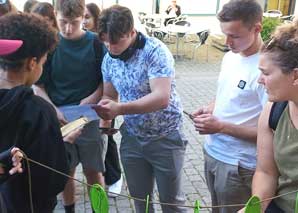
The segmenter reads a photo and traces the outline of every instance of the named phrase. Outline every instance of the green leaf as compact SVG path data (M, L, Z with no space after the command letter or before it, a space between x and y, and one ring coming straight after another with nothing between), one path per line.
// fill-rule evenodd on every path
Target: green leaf
M295 207L295 213L298 213L298 192L296 196Z
M194 213L200 213L200 204L198 200L196 200L195 203Z
M272 34L278 25L279 25L283 22L278 18L268 17L264 17L263 20L262 25L262 29L261 36L264 41L266 41L270 39Z
M108 198L105 191L104 190L99 184L93 184L91 188L90 189L90 197L91 205L95 213L108 213L109 211L109 207Z
M255 196L252 196L248 201L245 206L245 213L261 213L261 203L259 197Z
M151 196L147 195L146 202L146 209L145 213L149 213L149 207L150 197Z

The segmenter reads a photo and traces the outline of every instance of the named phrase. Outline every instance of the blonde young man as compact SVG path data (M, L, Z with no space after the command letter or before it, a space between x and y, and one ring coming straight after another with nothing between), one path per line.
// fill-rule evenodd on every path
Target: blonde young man
M206 108L198 109L193 115L196 129L199 133L208 135L204 144L205 160L205 174L208 187L211 194L212 201L212 205L220 205L240 203L245 203L251 195L251 184L256 165L256 151L257 121L261 111L267 99L263 86L256 82L261 72L258 68L259 50L263 42L260 36L263 10L255 0L232 0L225 5L218 15L222 32L226 35L226 42L231 50L224 56L218 81L218 88L215 102ZM229 208L220 208L212 209L214 213L226 213L235 212L240 209L234 206Z
M103 57L106 52L104 46L95 34L89 31L85 31L81 29L85 6L84 0L57 0L55 5L57 14L57 21L59 29L59 42L57 47L50 57L49 56L45 66L43 75L37 84L37 93L51 103L56 109L57 115L61 124L68 123L60 107L69 106L82 106L90 104L96 104L100 99L102 95L102 84L101 63ZM76 166L81 162L84 174L89 184L99 183L104 187L104 180L103 173L105 170L104 161L107 143L107 135L102 135L98 127L99 120L94 120L84 127L82 135L76 140L74 153L76 157L73 161L71 167L71 175L74 176ZM63 193L63 198L66 212L74 212L74 208L75 199L74 195L75 191L73 180L69 179L67 184Z

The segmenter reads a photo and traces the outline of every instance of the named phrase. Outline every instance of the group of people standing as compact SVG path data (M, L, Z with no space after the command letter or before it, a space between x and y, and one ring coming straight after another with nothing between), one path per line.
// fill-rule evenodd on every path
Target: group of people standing
M110 172L110 184L117 183L121 178L117 149L111 132L100 131L98 127L111 128L116 117L123 115L124 121L120 129L121 135L120 155L130 195L144 200L148 194L152 200L155 180L158 189L160 202L174 205L161 205L163 213L188 212L184 206L185 198L182 189L182 170L187 141L183 131L182 105L175 85L174 59L167 47L160 41L142 34L134 28L134 21L130 8L114 5L100 12L92 6L85 8L85 0L56 0L55 13L46 13L37 3L29 10L40 15L25 13L11 13L0 18L0 97L0 152L6 153L0 173L4 173L0 186L0 201L2 212L31 212L28 185L28 165L18 159L22 154L15 147L21 149L30 158L73 176L78 163L82 163L83 171L89 184L98 183L105 185L104 173ZM204 146L205 176L213 206L244 203L254 194L264 199L294 191L298 178L295 167L297 150L298 106L297 84L298 74L297 22L281 25L276 31L269 42L263 43L260 34L262 27L262 7L254 0L232 0L225 4L217 16L230 50L223 58L216 97L208 106L198 108L192 115L195 128L200 134L207 135ZM33 207L35 212L52 212L57 202L56 195L62 191L66 212L75 212L74 181L31 164ZM62 138L59 127L68 122L60 108L68 105L91 105L100 118ZM292 212L295 205L295 194L288 194L261 204L264 212ZM268 100L272 102L286 101L285 107L280 111L275 128L271 124L276 104L265 104ZM220 208L213 208L212 213L242 212L241 206ZM137 213L145 212L145 202L134 200ZM154 207L150 203L148 212L154 212Z
M55 151L55 145L51 148L47 147L49 141L56 141L63 146L59 141L61 136L59 127L69 122L60 110L62 106L77 105L88 105L98 103L102 95L102 84L101 63L107 50L96 34L96 23L100 10L95 4L85 5L85 1L56 1L55 9L50 3L29 1L25 5L26 12L22 13L11 11L3 17L1 39L22 40L22 45L12 53L0 55L3 60L1 72L2 88L14 88L19 85L32 86L36 95L41 97L51 105L51 117L58 118L59 123L54 120L43 121L40 114L36 118L32 115L30 123L34 121L36 128L31 130L28 126L27 131L35 131L41 134L30 140L43 141L40 145L40 150L30 150L25 146L12 139L10 143L4 143L3 148L7 149L11 146L17 146L26 153L28 157L43 163L70 175L74 176L75 169L79 162L82 163L83 171L89 184L99 183L103 186L109 185L108 189L112 192L120 193L122 184L121 172L116 144L111 135L103 134L99 128L99 120L95 120L87 124L83 129L76 131L63 139L71 143L64 144L66 150L61 148L61 151ZM33 183L32 188L33 204L35 212L51 212L55 206L57 193L63 191L63 200L66 212L75 212L75 192L74 183L71 178L65 182L65 178L59 180L56 176L50 175L35 168L36 166L32 168ZM5 203L8 212L30 212L27 187L29 178L24 179L27 170L22 174L2 184ZM11 80L11 78L20 78L27 73L28 69L33 72L41 72L29 82ZM43 189L40 185L43 181L51 183L60 182L54 187L49 183L49 194L40 195L37 191ZM24 67L23 61L32 58L37 61L39 70L34 69L34 67ZM11 115L5 110L9 110L13 113L16 109L12 107L5 107L1 113ZM15 118L21 122L25 112L29 117L29 112L23 111ZM4 125L1 132L9 128L13 131L10 125ZM18 100L18 96L11 92L11 98ZM46 156L41 153L42 149L49 150ZM25 138L22 134L18 132L20 141ZM34 52L34 45L42 50ZM32 93L32 89L26 88L28 94ZM10 63L15 66L6 66L5 63ZM35 110L39 105L28 109ZM59 161L62 161L58 168L56 164ZM3 101L9 100L7 95ZM3 124L6 122L3 116ZM17 190L18 185L22 186ZM48 110L48 105L44 110ZM45 123L50 126L45 127ZM8 29L7 24L11 25ZM42 156L46 159L41 160ZM18 200L22 200L21 204Z

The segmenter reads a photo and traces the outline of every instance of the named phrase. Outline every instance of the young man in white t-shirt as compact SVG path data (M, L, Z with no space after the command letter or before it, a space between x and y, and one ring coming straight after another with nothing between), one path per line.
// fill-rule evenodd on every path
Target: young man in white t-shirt
M218 81L218 88L215 102L205 108L201 108L193 113L196 130L201 134L207 134L206 141L204 145L205 159L205 174L208 187L211 194L212 201L212 205L219 205L245 203L251 195L251 183L256 164L256 151L257 121L263 106L267 100L267 97L263 87L257 83L260 72L258 68L259 50L263 42L260 35L262 27L262 10L259 4L254 0L232 0L226 4L218 15L222 32L226 35L226 43L231 50L224 56ZM222 213L235 212L242 207L231 207L229 208L214 208L212 212L218 212Z

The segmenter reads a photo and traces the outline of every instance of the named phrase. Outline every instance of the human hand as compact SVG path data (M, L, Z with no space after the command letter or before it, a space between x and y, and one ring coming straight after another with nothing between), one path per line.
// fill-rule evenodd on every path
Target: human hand
M108 120L100 119L99 128L102 134L111 135L112 135L116 134L119 130L120 129L111 128L111 126L112 120Z
M69 143L73 144L77 138L81 135L83 128L84 127L80 127L78 128L66 135L63 139L64 141Z
M243 208L236 212L239 213L244 213L245 211L245 207Z
M24 157L22 153L21 153L19 148L14 147L14 149L13 147L11 151L12 159L12 163L13 167L9 170L9 174L12 175L16 173L21 173L23 172L22 165L21 160L22 162L23 157Z
M68 122L64 116L64 115L57 107L56 109L57 117L61 126L63 126L68 123Z
M119 103L116 102L108 99L103 99L105 100L101 100L97 105L93 105L92 107L96 112L99 116L100 117L105 120L111 120L115 118L116 116L120 114L120 107Z
M224 126L223 122L219 121L216 117L211 114L201 114L201 115L194 117L193 122L194 120L194 125L196 129L197 132L198 130L200 134L212 134L221 132Z
M192 114L189 113L184 110L183 109L183 113L187 116L188 116L188 118L192 120L194 118Z
M192 113L193 118L194 117L204 114L211 114L211 113L206 107L203 107L199 108L193 112Z
M105 127L99 127L99 129L100 129L102 134L111 135L109 136L116 134L119 130L120 129Z
M96 103L100 100L99 99L96 95L92 94L90 95L85 98L81 100L79 105L96 104L94 103Z

